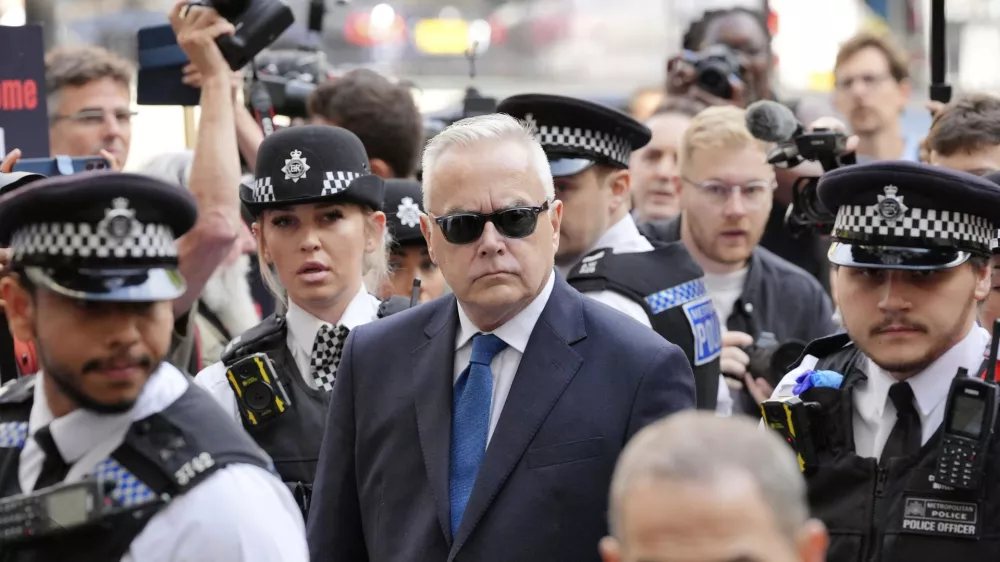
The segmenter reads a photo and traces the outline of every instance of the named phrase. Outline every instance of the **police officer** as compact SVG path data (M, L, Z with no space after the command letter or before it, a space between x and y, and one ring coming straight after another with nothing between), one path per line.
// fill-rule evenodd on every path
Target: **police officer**
M302 518L288 490L271 471L271 463L240 427L225 416L213 400L163 359L168 350L173 322L171 301L186 289L177 269L176 238L190 229L196 219L196 206L188 192L144 176L111 172L91 173L40 180L0 198L0 241L13 250L8 274L0 282L12 335L37 346L41 373L13 380L0 390L0 496L37 504L33 521L18 520L27 510L6 504L18 513L0 510L0 559L7 561L64 560L85 561L136 560L299 561L307 559ZM67 487L83 487L88 493L67 491L49 501L29 498Z
M916 163L884 162L838 169L823 176L818 187L823 206L837 213L829 252L846 333L811 342L798 366L778 384L772 399L798 398L818 405L809 442L817 447L816 470L807 472L812 511L826 524L831 534L830 562L890 561L991 560L1000 556L1000 500L995 484L1000 478L1000 443L995 439L988 450L982 488L970 491L951 488L935 481L935 467L941 452L941 435L950 386L963 369L973 376L981 371L990 335L976 322L977 308L990 291L990 244L1000 222L1000 188L987 180L965 173ZM995 421L986 416L985 433Z
M652 137L649 129L625 114L599 104L568 97L538 94L524 94L508 98L499 104L497 111L521 119L534 129L537 138L548 156L558 198L563 201L564 212L556 264L569 283L582 292L634 318L684 350L695 372L698 408L715 409L719 392L729 393L724 384L720 385L719 356L721 352L720 324L703 282L703 272L680 243L651 243L640 234L630 214L628 161L632 151L646 145Z
M350 330L379 317L381 302L368 291L384 282L386 270L385 217L382 211L385 181L370 172L368 157L359 138L344 128L316 125L283 129L268 137L259 147L253 187L241 189L241 200L257 218L252 228L257 238L262 276L282 299L286 313L272 315L228 344L221 361L199 372L195 381L211 393L235 421L241 419L252 437L271 456L280 475L289 484L304 512L307 508L329 401L343 347ZM258 363L252 357L263 353L269 361ZM405 309L409 299L395 299ZM260 371L267 363L273 372Z
M423 213L421 185L419 181L404 179L386 179L384 210L387 218L387 226L394 243L390 259L391 272L389 282L383 286L382 297L387 299L390 295L411 298L415 280L420 280L418 302L426 302L442 295L445 290L445 280L440 270L430 257L426 242L420 229L420 217Z

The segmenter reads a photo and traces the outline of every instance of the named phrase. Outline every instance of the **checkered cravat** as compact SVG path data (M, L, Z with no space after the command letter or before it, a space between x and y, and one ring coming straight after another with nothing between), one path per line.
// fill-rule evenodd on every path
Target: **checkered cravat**
M350 330L342 325L332 326L327 324L322 326L317 333L312 350L311 361L311 374L316 382L318 388L328 391L332 391L341 357L342 351Z

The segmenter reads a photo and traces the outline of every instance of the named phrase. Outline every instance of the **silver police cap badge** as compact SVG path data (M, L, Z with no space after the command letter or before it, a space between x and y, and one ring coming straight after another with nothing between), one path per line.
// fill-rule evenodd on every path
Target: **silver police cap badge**
M298 150L293 150L290 154L291 158L285 160L285 165L281 170L285 175L285 180L291 180L297 183L298 180L306 177L306 173L310 168L306 161L306 158L302 158L302 152Z
M105 210L105 216L97 226L97 233L120 243L131 234L137 223L135 217L135 211L129 207L129 201L125 198L118 197L112 201L112 208Z
M532 113L527 113L524 119L525 123L529 128L533 135L538 136L539 134L539 129L537 121L534 117Z
M412 198L408 197L404 197L397 209L397 217L401 224L408 227L415 227L419 224L420 218L420 213L419 208Z
M903 215L908 209L903 200L904 196L897 196L898 188L892 185L884 186L884 195L878 195L878 201L876 208L878 214L883 221L890 226L894 225Z

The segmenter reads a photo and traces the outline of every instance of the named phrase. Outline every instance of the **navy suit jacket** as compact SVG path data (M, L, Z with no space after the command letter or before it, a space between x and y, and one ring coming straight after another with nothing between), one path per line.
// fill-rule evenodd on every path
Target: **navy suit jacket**
M599 561L598 542L606 534L609 485L618 455L630 437L646 425L666 415L695 406L693 370L681 349L632 319L576 292L557 275L551 296L531 334L472 491L460 526L453 538L450 533L449 462L454 361L458 321L456 300L453 294L353 330L343 352L323 440L308 523L308 539L312 562L518 562Z

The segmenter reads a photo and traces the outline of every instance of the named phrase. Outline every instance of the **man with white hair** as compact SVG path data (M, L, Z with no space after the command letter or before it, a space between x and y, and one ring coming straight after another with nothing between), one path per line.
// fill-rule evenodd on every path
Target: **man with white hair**
M308 533L312 561L365 560L372 562L412 562L544 560L599 561L594 545L606 532L607 488L616 458L631 435L657 418L694 406L694 375L682 351L649 329L577 293L553 270L563 208L555 196L547 157L529 129L510 116L493 114L459 121L431 140L424 154L422 229L431 255L454 293L352 331L342 352L314 486Z
M808 517L805 483L792 450L775 433L762 431L746 418L719 418L703 412L685 412L646 427L627 446L619 460L611 485L609 515L612 535L602 540L599 547L605 562L720 562L822 562L825 558L828 536L822 523Z

